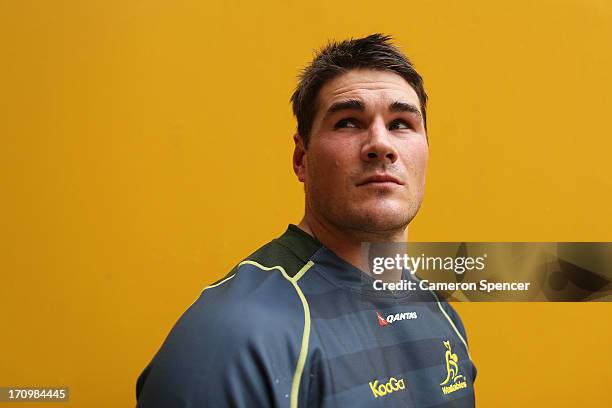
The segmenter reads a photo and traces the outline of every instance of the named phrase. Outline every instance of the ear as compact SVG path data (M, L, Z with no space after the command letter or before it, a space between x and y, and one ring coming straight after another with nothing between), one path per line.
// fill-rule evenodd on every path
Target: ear
M300 182L305 182L306 167L305 169L306 162L305 158L306 150L304 146L304 142L302 136L297 132L293 137L295 143L293 157L293 167L294 171Z

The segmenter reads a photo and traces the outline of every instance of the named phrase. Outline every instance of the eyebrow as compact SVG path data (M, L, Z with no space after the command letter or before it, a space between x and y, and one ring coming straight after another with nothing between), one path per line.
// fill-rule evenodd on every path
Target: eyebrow
M337 112L345 110L355 110L361 112L365 112L365 106L363 102L357 99L352 99L350 100L340 101L332 104L325 113L325 118ZM410 113L419 118L422 116L420 111L418 107L412 104L399 101L397 101L392 103L389 107L389 112L406 112Z
M419 118L422 116L420 111L418 107L412 104L398 101L396 101L390 105L389 110L392 112L406 112L411 113Z
M334 103L330 106L325 114L325 117L332 115L334 113L345 110L356 110L361 112L365 111L365 105L360 100L354 99L349 100L341 101Z

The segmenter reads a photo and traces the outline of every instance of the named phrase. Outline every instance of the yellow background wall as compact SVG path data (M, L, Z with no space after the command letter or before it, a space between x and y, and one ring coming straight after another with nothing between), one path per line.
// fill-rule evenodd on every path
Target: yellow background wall
M0 242L0 386L70 385L72 407L114 407L135 405L135 378L157 350L172 325L203 287L224 275L233 264L301 218L303 191L291 171L293 120L288 102L298 71L327 39L390 32L424 75L431 100L428 116L431 153L425 202L409 233L413 241L612 241L611 169L612 3L604 0L421 1L287 1L274 3L238 1L1 1L0 6L0 136L1 235ZM610 304L456 304L467 326L473 357L480 371L476 385L479 407L611 406Z

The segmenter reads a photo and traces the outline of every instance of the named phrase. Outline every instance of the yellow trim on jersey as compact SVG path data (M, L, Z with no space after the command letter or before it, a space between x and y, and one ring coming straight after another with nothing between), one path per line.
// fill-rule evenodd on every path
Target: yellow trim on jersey
M189 307L190 308L199 298L205 290L219 286L224 283L228 281L234 277L236 275L234 274L227 277L225 278L219 282L215 284L212 284L208 286L203 289L202 290L200 294L192 303Z
M246 260L237 265L240 266L246 264L252 265L266 271L277 269L281 272L282 276L290 282L296 291L302 303L304 311L304 326L300 352L299 354L296 368L292 382L290 400L290 408L297 408L300 383L304 368L307 356L311 324L311 319L309 306L307 301L297 282L314 264L311 260L301 268L293 278L289 276L282 266L267 267L254 261Z
M466 351L470 360L472 360L466 340L463 337L457 328L452 320L446 312L442 306L437 295L432 291L430 291L433 295L435 298L439 308L450 324L459 338L463 343L466 349Z
M293 278L293 279L296 283L310 268L310 267L314 265L313 261L310 261L303 266L296 274Z
M211 288L216 287L224 283L229 280L235 276L235 274L233 274L226 278L215 284L210 285L206 287L202 290L202 292L206 290L207 289Z
M457 328L452 320L448 315L442 306L440 301L437 295L434 290L429 290L435 299L440 310L452 327L456 334L464 345L469 359L472 360L467 343ZM416 275L413 275L418 281L422 280Z

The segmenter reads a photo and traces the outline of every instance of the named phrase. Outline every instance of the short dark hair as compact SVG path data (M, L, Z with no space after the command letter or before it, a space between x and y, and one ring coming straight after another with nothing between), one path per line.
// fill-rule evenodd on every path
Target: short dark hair
M362 38L345 40L340 42L333 41L317 52L314 59L301 73L297 87L291 97L293 112L296 117L298 132L303 137L305 148L308 143L313 120L318 109L317 99L319 91L324 84L335 77L352 69L368 69L388 71L398 74L410 84L418 96L425 129L427 129L426 118L426 109L427 95L424 88L423 80L410 61L397 47L392 44L390 36L378 33Z

